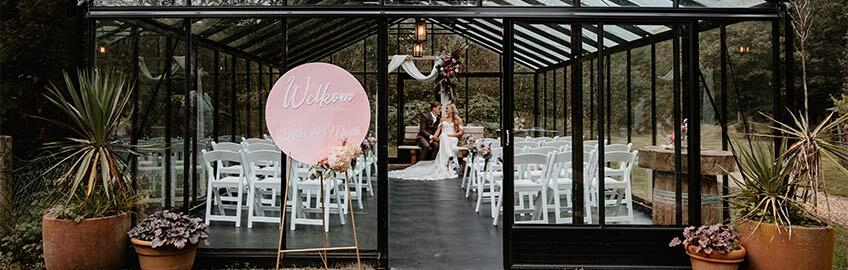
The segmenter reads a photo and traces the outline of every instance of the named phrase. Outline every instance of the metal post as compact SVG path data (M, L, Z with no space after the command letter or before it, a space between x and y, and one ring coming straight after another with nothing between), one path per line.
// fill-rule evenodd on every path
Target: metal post
M258 62L258 79L257 86L258 84L257 90L263 95L259 95L260 99L256 101L259 105L258 118L259 125L258 134L261 139L263 134L264 124L264 102L262 102L261 97L264 96L264 80L263 76L264 70L264 63Z
M783 117L784 111L781 94L780 55L780 21L771 21L771 42L772 86L773 108L773 118L783 121L787 119ZM778 137L782 134L778 130L774 129L772 130L774 137L773 139L775 156L780 156L780 150L781 138Z
M556 100L557 94L557 72L556 74L557 69L553 69L552 74L553 72L553 76L552 80L553 84L552 103L552 110L553 110L551 114L554 118L553 123L553 129L556 130L557 128L557 104Z
M246 118L244 122L246 126L246 131L244 135L247 138L251 138L253 133L251 128L252 106L253 101L250 94L253 90L251 88L251 78L252 72L251 63L250 59L245 59L245 91L248 95L247 94L248 99L245 103L246 109Z
M787 13L784 17L784 40L785 66L785 86L786 88L785 93L786 103L785 105L788 109L788 111L794 111L794 109L798 107L795 98L795 78L794 74L795 62L794 54L795 50L794 38L794 26L792 23L791 17Z
M681 93L680 84L680 26L675 24L672 28L674 35L672 42L673 70L673 133L679 138L681 133L681 122L682 124L680 97ZM676 138L673 142L674 146L674 158L675 162L674 166L675 190L675 225L683 225L682 216L682 176L681 172L682 168L682 141Z
M689 224L697 226L701 224L701 184L702 180L700 155L701 151L700 125L701 121L701 96L699 84L699 76L695 75L699 73L699 34L697 21L689 22L687 34L689 38L687 54L688 61L688 69L687 67L688 79L689 107L688 144L687 153L688 169L687 173L688 177Z
M612 135L611 121L612 117L611 102L612 98L611 89L612 89L611 84L611 54L607 54L606 59L606 96L608 97L606 100L606 130L607 144L611 143Z
M603 112L605 108L605 101L610 98L605 97L604 80L604 64L602 60L605 50L603 45L604 35L605 33L603 24L598 24L597 40L600 40L597 52L599 61L598 62L598 75L597 79L598 91L598 111ZM604 140L604 127L603 123L605 118L603 113L598 113L598 140L597 149L598 167L597 165L598 172L597 179L605 179L605 154L604 149L605 145ZM605 181L597 181L598 183L598 221L602 228L605 224Z
M563 119L564 117L563 123L564 135L568 135L568 118L569 114L568 109L568 78L569 70L567 65L563 69L563 106ZM572 54L577 56L577 53Z
M378 111L382 108L388 108L388 50L387 46L388 40L388 23L386 18L377 19L377 68L378 76L377 99L377 136L378 140L377 163L378 190L382 192L378 196L378 249L380 252L380 258L386 258L380 264L387 264L388 252L388 180L387 174L388 170L388 126L386 125L388 122L387 112Z
M626 52L626 97L627 117L626 121L627 143L631 143L632 139L632 113L633 109L632 104L632 96L631 59L631 51L629 48Z
M280 77L287 71L288 65L288 19L283 17L280 21L280 33L281 39L280 46L281 54L279 66ZM288 183L289 173L283 173L281 179L281 185L280 190L286 190ZM281 151L281 168L289 168L287 153ZM282 239L286 239L286 225L282 221L280 226L280 231ZM285 219L285 207L287 202L283 202L281 205L281 219ZM281 242L279 247L284 249L287 248L287 243Z
M231 127L231 142L236 142L237 126L237 103L238 105L237 98L237 59L235 55L231 55L231 97L230 101Z
M720 110L721 124L722 150L727 151L729 146L728 125L728 92L727 60L728 54L726 43L726 26L722 25L720 29L720 75L721 79L720 84L721 106ZM722 175L722 196L727 196L729 193L729 179L727 175ZM722 200L722 217L726 220L730 218L729 204L727 200Z
M220 71L222 67L220 63L220 51L217 47L214 51L214 73L213 87L214 91L213 96L213 139L217 144L219 135L219 131L220 95Z
M513 116L514 110L514 94L514 76L513 47L514 40L513 31L513 23L512 19L507 18L503 20L503 35L502 44L503 52L501 65L503 70L502 77L502 83L503 83L501 103L502 110L501 121L501 138L504 138L503 164L504 168L512 168L514 151L513 147L513 133L512 133L514 122ZM504 241L503 246L503 265L504 269L509 269L512 267L511 248L511 230L513 226L514 215L514 185L512 180L513 174L504 174L502 198L504 202L509 202L503 205L503 237Z
M595 125L596 120L595 105L596 101L595 100L596 95L595 92L595 71L594 58L590 59L590 65L589 69L590 73L589 80L590 85L589 88L589 104L590 102L589 111L589 139L594 139ZM598 125L602 125L602 122L598 122ZM600 59L598 62L601 63Z
M571 69L571 119L572 125L571 129L572 143L572 163L573 179L582 179L579 181L573 181L572 195L573 221L574 224L584 224L584 215L592 213L584 213L584 193L583 155L583 97L582 64L582 25L578 24L571 24L571 50L574 54Z
M657 110L656 97L657 99L656 92L656 44L651 42L650 48L650 52L651 66L650 64L651 72L651 82L650 80L651 88L651 131L652 137L651 142L652 146L657 144L657 121L656 116Z
M139 78L139 42L140 34L138 26L133 26L132 31L132 43L133 41L132 50L132 74L131 74L133 89L132 95L133 103L132 102L131 124L133 132L131 134L131 145L138 145L138 132L135 132L141 127L138 127L138 112L140 109L139 105L140 101L140 92L138 80ZM131 155L131 175L136 176L137 174L137 155ZM137 177L132 177L131 184L133 190L137 190L138 187L137 182Z
M404 144L405 137L404 113L405 109L404 86L404 81L401 74L396 75L396 100L397 104L396 119L396 129L397 139L396 145L400 146ZM426 157L422 157L422 159L426 159Z
M547 93L548 89L547 85L548 81L547 76L547 72L542 73L544 83L543 88L543 129L547 130L548 117L548 102ZM547 136L546 132L543 136Z
M165 188L163 196L165 208L171 208L172 204L171 191L173 181L172 176L172 170L170 169L172 165L171 149L173 118L172 119L173 111L172 113L173 107L170 101L173 94L171 87L171 72L164 72L166 96L165 101L166 106L165 115L165 136L164 167L167 168L164 173L165 177ZM172 48L172 40L171 36L166 36L166 48ZM170 53L166 54L166 58L163 60L168 62L173 61L173 48ZM164 70L170 71L170 64L166 64Z
M183 146L183 213L189 213L190 205L189 199L190 175L191 170L194 166L193 158L195 154L190 151L192 132L196 130L192 126L192 117L191 100L190 96L192 76L191 60L192 46L191 19L184 19L184 43L185 47L184 80L184 123Z
M538 73L534 73L533 88L533 128L535 128L539 127L539 110L538 106L539 100L538 85L539 75ZM534 131L534 136L536 135Z

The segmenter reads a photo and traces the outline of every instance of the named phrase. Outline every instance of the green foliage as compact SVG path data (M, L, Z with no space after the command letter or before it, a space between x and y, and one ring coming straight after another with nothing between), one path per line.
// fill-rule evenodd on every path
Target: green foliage
M65 91L52 85L45 97L64 114L64 119L48 119L41 117L35 117L68 128L74 136L46 144L45 153L48 157L58 156L62 159L46 172L53 172L64 165L70 165L58 179L56 187L63 190L60 195L64 197L50 213L58 217L78 220L112 215L128 211L140 201L129 185L131 178L127 170L127 165L120 155L137 154L136 147L116 139L116 134L133 89L127 83L126 77L120 73L111 74L98 72L91 74L79 71L75 80L65 73Z
M844 164L848 163L848 149L841 145L832 141L832 135L838 126L843 125L848 121L848 115L834 118L834 112L817 125L811 124L807 119L807 114L791 114L793 122L785 123L772 119L773 123L769 128L782 134L776 137L783 140L782 148L776 153L773 143L762 141L749 141L748 145L734 145L734 153L742 174L742 178L732 177L740 189L730 198L739 213L739 218L785 226L796 225L824 225L826 222L808 209L817 209L819 194L826 194L826 180L823 176L823 160L827 160L835 164L841 164L836 166L844 175L848 175L848 170ZM758 137L772 138L776 136L759 134ZM804 205L810 203L810 208Z
M794 162L775 155L774 146L771 142L763 141L752 142L748 147L744 146L735 146L734 152L742 177L729 174L739 189L731 195L730 200L738 214L739 219L750 220L758 222L772 223L776 225L817 225L824 224L818 218L806 211L803 204L792 195L793 191L798 189L800 182L795 179L790 179L789 175Z

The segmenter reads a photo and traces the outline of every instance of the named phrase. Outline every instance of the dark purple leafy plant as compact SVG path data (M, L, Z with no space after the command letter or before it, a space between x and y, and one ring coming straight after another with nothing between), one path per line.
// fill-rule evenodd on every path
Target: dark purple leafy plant
M151 248L170 247L182 249L190 245L194 245L208 238L208 228L201 218L194 218L186 214L171 212L167 210L157 212L142 220L132 229L127 233L129 237L151 242Z
M708 255L717 252L724 254L728 253L739 247L739 240L738 236L729 226L722 224L714 224L712 225L704 225L697 228L690 226L684 229L683 234L683 240L677 237L673 238L669 244L672 247L682 244L684 248L690 245L694 246L696 252L702 252Z

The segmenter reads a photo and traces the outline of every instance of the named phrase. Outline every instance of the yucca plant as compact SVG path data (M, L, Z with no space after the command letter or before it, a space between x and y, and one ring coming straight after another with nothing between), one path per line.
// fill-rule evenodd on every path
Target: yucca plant
M60 157L60 162L48 169L47 173L62 168L68 168L57 180L59 199L56 206L50 213L58 217L77 220L112 215L130 210L139 200L129 184L131 177L128 172L125 158L136 153L135 147L117 139L116 132L123 116L127 111L133 87L122 73L94 72L78 71L76 81L64 71L64 90L51 83L44 97L59 110L62 119L51 119L36 117L70 130L71 135L58 141L47 143L44 148L49 155ZM63 164L71 166L59 166Z
M759 134L752 137L761 139L778 138L782 141L777 152L773 143L768 140L757 140L744 146L738 145L734 146L734 152L742 177L731 176L739 188L729 199L738 211L738 218L761 222L767 222L779 226L824 226L827 222L816 215L816 210L819 206L819 196L827 196L825 179L821 176L822 162L825 158L832 162L844 173L848 175L845 165L848 160L848 149L832 140L838 126L848 122L848 115L837 117L832 113L817 125L810 124L807 116L800 114L790 114L792 122L785 123L769 117L773 124L766 127L777 132L781 135Z

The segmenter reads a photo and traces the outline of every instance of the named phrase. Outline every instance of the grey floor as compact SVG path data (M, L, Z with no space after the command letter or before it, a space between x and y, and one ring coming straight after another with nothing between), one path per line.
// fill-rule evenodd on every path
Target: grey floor
M459 189L459 179L432 181L417 181L389 179L389 258L392 269L500 269L502 264L502 235L500 227L493 227L489 204L483 204L479 214L474 212L476 197L465 199L463 190ZM253 228L247 228L247 219L244 215L241 227L236 228L232 222L212 222L210 226L210 236L204 248L220 249L243 248L276 249L280 226L276 223L255 223ZM357 233L361 248L374 250L377 246L377 197L365 196L364 209L354 208L357 221ZM320 226L298 225L295 231L287 230L287 247L292 248L320 247L323 240ZM330 232L326 235L330 246L351 245L351 226L341 226L337 215L332 215L330 221ZM636 224L651 224L650 216L637 211L634 220ZM203 217L202 212L197 215Z
M498 227L493 226L488 205L484 205L479 215L474 212L474 200L465 198L464 193L459 187L458 179L434 181L415 181L391 179L390 186L389 252L390 264L393 269L502 269L502 234Z

